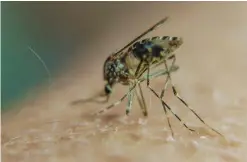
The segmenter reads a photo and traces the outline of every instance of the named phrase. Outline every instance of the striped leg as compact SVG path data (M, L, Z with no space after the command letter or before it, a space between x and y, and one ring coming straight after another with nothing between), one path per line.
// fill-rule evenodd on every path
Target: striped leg
M99 114L98 115L102 113L103 113L112 108L118 105L131 93L133 93L131 92L135 89L136 85L135 83L124 96L119 100L105 108L102 109L95 114Z
M167 89L169 78L170 77L166 76L165 84L161 92L160 97L162 100L164 96L164 94ZM168 124L171 130L172 136L174 136L174 133L172 129L169 117L166 109L167 107L163 104L161 104L165 106L164 109L166 115L167 121ZM169 71L171 70L175 63L175 59L173 59L172 63L169 69L170 70L166 72L171 73Z
M192 129L187 126L181 119L178 115L173 112L169 105L165 103L157 93L151 88L149 78L150 69L148 66L147 73L147 86L150 90L158 99L159 97L159 99L162 103L163 108L166 114L166 108L168 108L171 113L181 122L184 126L185 127L192 132L196 131ZM173 136L173 132L170 124L169 126L172 133ZM168 71L167 71L168 73L170 72Z
M137 92L138 91L135 91L137 96L138 101L144 116L148 116L147 108L146 104L142 90L140 83L138 83L139 90L141 97L140 99L140 97Z
M224 137L222 134L210 126L206 123L205 122L192 108L188 105L185 101L178 93L173 83L172 82L171 76L169 71L168 70L168 66L166 61L164 61L165 66L167 71L168 71L168 77L171 83L172 87L173 93L185 106L187 108L195 115L198 119L210 129L214 132ZM175 62L175 55L173 55L173 62Z
M130 115L129 114L132 108L132 106L134 95L133 91L128 90L131 92L127 94L129 95L127 95L128 97L128 102L126 110L126 115Z
M147 77L148 76L145 76L139 79L138 82L140 83L142 82L147 80L148 77L149 77L149 79L152 79L158 77L163 76L168 74L168 71L163 69L161 70L159 70L148 75L149 76ZM138 101L141 108L144 116L148 116L147 108L145 100L143 94L142 89L140 84L139 85L138 83L139 90L141 94L141 99L137 93L138 99ZM174 65L172 66L171 66L170 70L169 68L170 72L172 72L176 71L180 68L178 66ZM147 67L143 68L146 69L147 69ZM166 113L166 108L165 111Z

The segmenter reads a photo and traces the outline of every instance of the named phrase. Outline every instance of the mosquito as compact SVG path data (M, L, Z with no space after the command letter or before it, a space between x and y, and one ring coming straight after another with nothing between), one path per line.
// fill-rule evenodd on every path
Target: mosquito
M105 61L103 71L104 75L104 79L106 83L104 91L100 96L106 97L105 103L109 100L110 95L112 94L113 88L115 84L120 84L129 86L128 92L120 99L114 103L105 108L104 108L97 112L98 115L118 105L127 97L128 101L126 111L126 115L129 115L132 105L134 94L136 95L144 116L148 116L147 108L140 83L146 80L146 85L149 90L159 99L166 115L168 124L172 134L172 136L174 135L169 118L167 114L168 110L179 120L181 124L191 132L195 132L195 130L187 126L181 119L178 115L174 113L169 105L163 100L164 94L167 89L168 83L171 84L174 96L181 102L204 124L210 129L216 133L222 136L224 136L206 123L187 103L178 93L172 81L171 72L175 72L178 68L175 64L176 58L174 52L183 44L183 40L181 37L167 36L157 37L159 36L144 39L140 40L144 36L166 22L169 19L166 17L161 20L152 26L121 49L117 52L110 55ZM157 93L150 85L150 80L161 76L166 76L165 82L160 94ZM150 70L163 64L165 69L161 72L150 73ZM168 60L171 60L172 62L170 66L168 66ZM137 86L140 94L140 97L137 92ZM143 76L145 72L148 73L144 76Z

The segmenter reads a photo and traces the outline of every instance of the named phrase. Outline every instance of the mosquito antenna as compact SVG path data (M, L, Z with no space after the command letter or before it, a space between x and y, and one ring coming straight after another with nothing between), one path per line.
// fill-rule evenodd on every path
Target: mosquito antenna
M114 54L117 54L121 52L131 45L132 44L138 40L142 37L146 35L148 33L152 31L157 28L157 27L161 25L166 21L168 20L168 17L166 17L164 18L155 24L147 30L133 40L117 52Z

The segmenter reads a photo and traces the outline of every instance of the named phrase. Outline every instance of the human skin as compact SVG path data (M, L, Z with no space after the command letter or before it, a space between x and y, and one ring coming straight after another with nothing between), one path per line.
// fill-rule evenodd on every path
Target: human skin
M202 161L237 161L246 162L247 109L247 78L246 71L247 49L246 45L247 39L247 2L240 2L222 3L216 2L203 2L165 3L161 2L151 3L141 3L125 3L119 17L115 17L113 22L109 22L109 28L104 29L98 36L91 39L87 48L82 50L78 46L78 53L84 53L73 60L69 69L65 73L54 79L52 85L48 87L43 85L37 99L28 99L16 106L18 113L15 111L3 114L2 129L2 160L10 162L23 161L27 162L52 161L131 161ZM176 63L180 68L176 73L172 73L172 79L180 94L203 119L211 126L223 134L224 138L214 133L197 119L190 111L173 96L171 89L166 92L164 99L181 118L190 126L196 129L198 133L191 133L181 125L173 115L169 114L175 138L172 138L163 109L159 101L146 87L145 83L142 85L148 107L149 116L144 118L137 102L133 102L133 108L129 117L125 117L126 101L100 116L94 116L93 113L119 99L127 92L127 86L117 85L108 103L104 104L76 102L88 98L103 90L104 84L102 70L104 61L109 54L122 47L139 34L165 16L170 16L169 21L151 33L147 37L159 35L180 36L184 38L184 44L176 53L177 59ZM164 85L165 77L161 77L151 81L151 86L159 92Z

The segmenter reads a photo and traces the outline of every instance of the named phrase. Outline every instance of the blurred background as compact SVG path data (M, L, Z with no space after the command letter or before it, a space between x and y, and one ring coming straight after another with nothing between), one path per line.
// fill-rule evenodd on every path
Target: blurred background
M75 57L77 47L84 48L91 38L97 36L99 31L107 27L107 22L111 20L107 18L112 11L117 10L113 5L109 6L105 3L79 2L74 3L68 2L3 2L1 6L2 22L2 77L2 109L8 109L14 101L23 99L28 90L48 81L48 76L44 68L41 63L29 49L30 46L44 61L51 72L53 77L57 74L62 72L68 66L68 62ZM104 26L102 22L106 22ZM82 62L86 59L81 59ZM99 23L102 25L95 25Z

